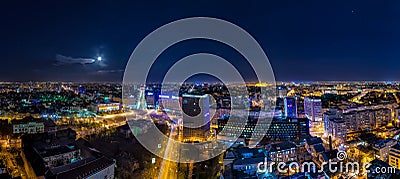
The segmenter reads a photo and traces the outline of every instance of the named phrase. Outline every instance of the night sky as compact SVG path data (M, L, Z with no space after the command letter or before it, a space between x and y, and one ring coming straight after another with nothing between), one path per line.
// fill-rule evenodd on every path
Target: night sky
M16 1L3 2L0 6L0 60L0 81L122 81L123 71L131 53L138 43L148 34L164 24L183 18L201 16L220 18L236 24L248 31L261 45L267 55L274 70L276 79L280 81L350 80L400 80L400 1L394 0L380 1L358 0L315 1L283 0L266 2L262 1L163 1L159 2L133 1L51 1ZM204 40L193 40L174 45L159 57L155 70L173 64L174 61L192 53L203 52L219 54L240 65L236 52L226 46ZM102 63L63 63L57 60L56 55L77 58L95 58L102 55Z

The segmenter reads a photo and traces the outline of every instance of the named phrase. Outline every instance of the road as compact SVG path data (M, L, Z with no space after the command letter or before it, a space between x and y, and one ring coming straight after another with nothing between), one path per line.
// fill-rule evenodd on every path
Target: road
M171 129L169 139L167 144L166 147L164 155L164 159L161 165L160 170L158 177L158 179L173 179L178 178L178 167L176 162L173 162L165 159L171 158L175 158L179 153L171 144L171 142L175 136L175 127L171 127Z

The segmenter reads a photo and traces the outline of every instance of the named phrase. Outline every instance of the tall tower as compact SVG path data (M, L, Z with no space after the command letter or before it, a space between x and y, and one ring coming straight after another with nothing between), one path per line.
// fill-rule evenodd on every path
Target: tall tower
M137 95L136 106L135 104L135 109L139 110L143 110L147 109L146 100L145 87L140 87L139 94Z

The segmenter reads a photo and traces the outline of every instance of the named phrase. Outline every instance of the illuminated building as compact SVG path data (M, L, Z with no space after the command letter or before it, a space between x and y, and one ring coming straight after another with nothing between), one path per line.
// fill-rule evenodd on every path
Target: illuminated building
M210 133L210 128L209 95L195 95L183 94L182 97L183 122L183 138L185 142L202 141L206 140Z
M160 92L160 86L158 85L148 85L150 86L146 86L145 91L145 97L146 105L147 109L155 109L158 101L158 99Z
M397 141L393 139L387 139L378 142L373 145L374 150L376 150L375 155L376 158L381 160L383 161L387 161L388 157L389 151L390 148L397 144Z
M353 111L342 115L344 120L346 121L347 131L352 132L352 131L356 131L358 130L358 126L357 117L361 117L365 120L362 121L365 121L370 113L363 113L357 114L357 112ZM326 115L324 113L324 119Z
M318 122L322 121L322 102L320 98L312 97L305 97L304 100L304 109L306 117L312 122Z
M372 130L381 127L386 126L390 122L391 118L391 114L390 109L384 108L379 109L373 109L364 110L352 111L345 113L339 110L335 109L331 109L323 114L324 120L324 127L325 131L328 131L330 126L326 123L331 119L341 119L346 122L347 132L352 132L366 130Z
M364 111L357 111L356 114L355 119L354 116L350 116L353 118L349 120L353 121L352 122L352 126L348 126L350 127L348 128L352 127L352 131L363 130L374 128L376 126L374 121L376 121L376 119L379 119L383 117L375 116L375 111L366 110ZM350 119L346 116L349 114L345 114L345 118L348 119Z
M163 111L175 113L179 113L181 112L181 108L180 104L181 98L177 96L162 94L160 94L158 98L158 100L159 108L163 110Z
M324 126L325 134L328 136L332 136L334 140L338 143L343 143L347 141L347 130L346 121L340 118L335 118L325 117L324 120Z
M381 108L383 109L371 110L374 112L375 122L375 126L376 128L381 127L388 125L392 118L391 115L391 110L386 108Z
M55 167L60 165L64 165L69 163L75 159L79 156L80 156L80 149L78 149L73 145L65 145L67 146L62 146L50 149L47 149L43 151L38 151L40 152L39 154L42 158L45 163L46 161L46 166L51 167Z
M18 123L13 124L13 132L14 134L23 133L33 134L36 133L40 133L44 132L44 126L43 122L36 122L32 121L34 122L30 122L24 123L25 122L20 123L16 122Z
M109 103L107 104L97 104L96 109L97 112L107 112L118 111L122 109L122 107L120 103Z
M265 140L277 140L284 141L282 140L292 141L304 141L309 135L309 122L307 118L296 118L276 117L272 119L258 118L250 116L247 121L244 127L240 119L234 119L239 117L232 116L230 122L229 126L226 125L229 118L222 118L218 120L219 131L222 131L223 128L225 133L229 137L233 137L237 131L243 131L240 136L240 138L248 139L264 137ZM260 120L271 121L271 124L265 124L261 121L259 125L265 125L269 129L261 128L259 131L254 128Z
M396 168L396 169L400 169L400 145L398 144L397 144L393 146L389 149L389 165Z
M28 116L30 117L26 117L21 120L14 120L12 121L13 131L14 134L25 133L29 134L42 133L45 131L45 127L44 120L42 119L36 119L32 117Z
M265 139L273 140L288 141L305 141L306 138L309 137L309 120L306 118L274 118L271 123L265 135Z
M146 91L145 96L146 101L147 109L154 109L156 104L156 100L154 92L150 91Z
M303 100L298 96L294 97L296 98L297 115L298 118L305 118L306 116L305 117L304 106L304 100Z
M272 144L267 147L269 158L274 162L286 162L297 161L297 157L296 150L297 148L295 144L291 142L282 142L280 143L276 143Z
M297 117L297 103L295 98L293 97L285 97L284 100L284 108L285 116L288 117Z

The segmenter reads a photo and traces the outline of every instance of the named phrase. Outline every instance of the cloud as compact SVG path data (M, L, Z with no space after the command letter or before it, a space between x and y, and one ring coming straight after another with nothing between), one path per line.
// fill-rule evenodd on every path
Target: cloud
M57 66L70 65L75 64L88 65L93 64L97 64L102 67L106 67L107 65L102 61L98 61L97 59L91 58L84 58L80 57L76 58L62 55L58 54L57 53L54 65Z

